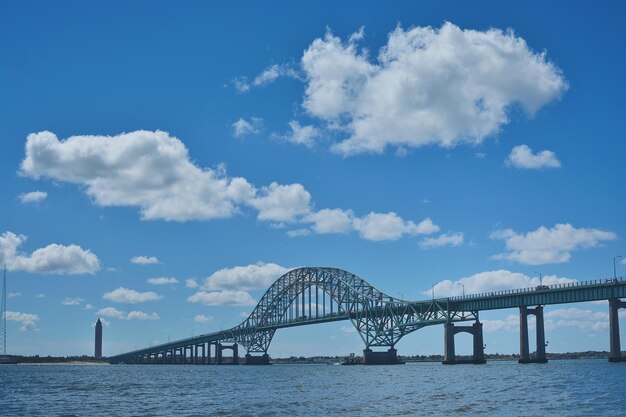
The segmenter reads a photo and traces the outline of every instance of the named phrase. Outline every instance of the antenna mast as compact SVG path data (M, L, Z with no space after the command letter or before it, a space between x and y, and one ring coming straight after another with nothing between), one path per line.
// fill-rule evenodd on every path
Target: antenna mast
M3 279L2 296L0 308L0 336L2 340L2 350L1 354L6 356L6 296L7 298L6 289L6 273L7 269L5 263L3 270Z

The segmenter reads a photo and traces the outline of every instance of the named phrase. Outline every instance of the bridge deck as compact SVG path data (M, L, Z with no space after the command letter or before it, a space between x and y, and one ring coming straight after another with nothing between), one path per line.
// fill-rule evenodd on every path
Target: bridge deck
M576 282L546 286L501 291L412 302L412 301L394 303L391 309L395 314L402 314L409 307L418 311L427 311L432 309L435 304L449 312L474 312L500 309L515 308L524 306L547 305L606 300L613 298L626 298L626 280L622 278L612 279ZM123 362L129 358L172 350L201 344L227 340L231 340L236 327L231 329L219 331L141 349L110 357L109 362L114 363ZM256 329L260 331L338 321L350 319L355 313L340 312L321 317L302 318ZM430 322L423 322L424 326L429 325L442 324L442 319L435 319Z

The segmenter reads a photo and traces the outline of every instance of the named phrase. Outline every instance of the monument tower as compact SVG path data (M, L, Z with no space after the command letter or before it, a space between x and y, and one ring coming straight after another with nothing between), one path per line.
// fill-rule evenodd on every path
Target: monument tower
M95 328L95 358L99 359L100 358L102 357L102 324L100 318L99 318L96 323Z

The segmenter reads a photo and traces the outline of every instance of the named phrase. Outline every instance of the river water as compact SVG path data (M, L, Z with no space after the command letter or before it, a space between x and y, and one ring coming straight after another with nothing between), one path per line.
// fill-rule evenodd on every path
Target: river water
M386 366L280 365L266 366L195 366L0 365L0 416L308 416L581 416L626 416L626 363L611 364L604 360L564 360L541 364L520 365L513 362L490 362L485 365L465 365L445 366L438 363L426 363Z

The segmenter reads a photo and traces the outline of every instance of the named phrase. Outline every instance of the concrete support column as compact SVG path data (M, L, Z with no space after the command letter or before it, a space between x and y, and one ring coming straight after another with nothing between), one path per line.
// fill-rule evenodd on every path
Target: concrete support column
M626 308L626 303L617 298L611 298L609 301L609 311L610 333L610 351L609 362L619 362L626 361L626 357L621 355L620 333L619 328L619 318L618 314L620 308Z
M455 331L455 327L453 323L449 322L444 324L444 364L451 364L455 362L455 343L454 339Z
M216 346L216 363L219 365L223 364L222 363L222 345L221 343L217 343Z
M536 337L537 347L536 351L537 355L536 360L539 363L543 363L547 362L546 353L545 331L544 329L543 306L537 306L534 310L535 315L536 319Z
M238 348L238 344L236 343L235 342L232 348L233 352L233 364L238 365L239 363Z
M520 356L519 363L547 363L545 335L543 313L543 306L538 306L534 308L529 308L523 305L520 309ZM528 328L527 316L533 314L536 318L536 357L531 359L529 351Z
M529 352L528 327L528 323L527 319L528 315L527 308L526 306L521 306L520 309L520 356L519 363L528 363L529 359L530 359Z
M473 329L473 359L475 364L479 364L486 363L484 355L484 349L483 328L483 324L477 321L472 325Z

